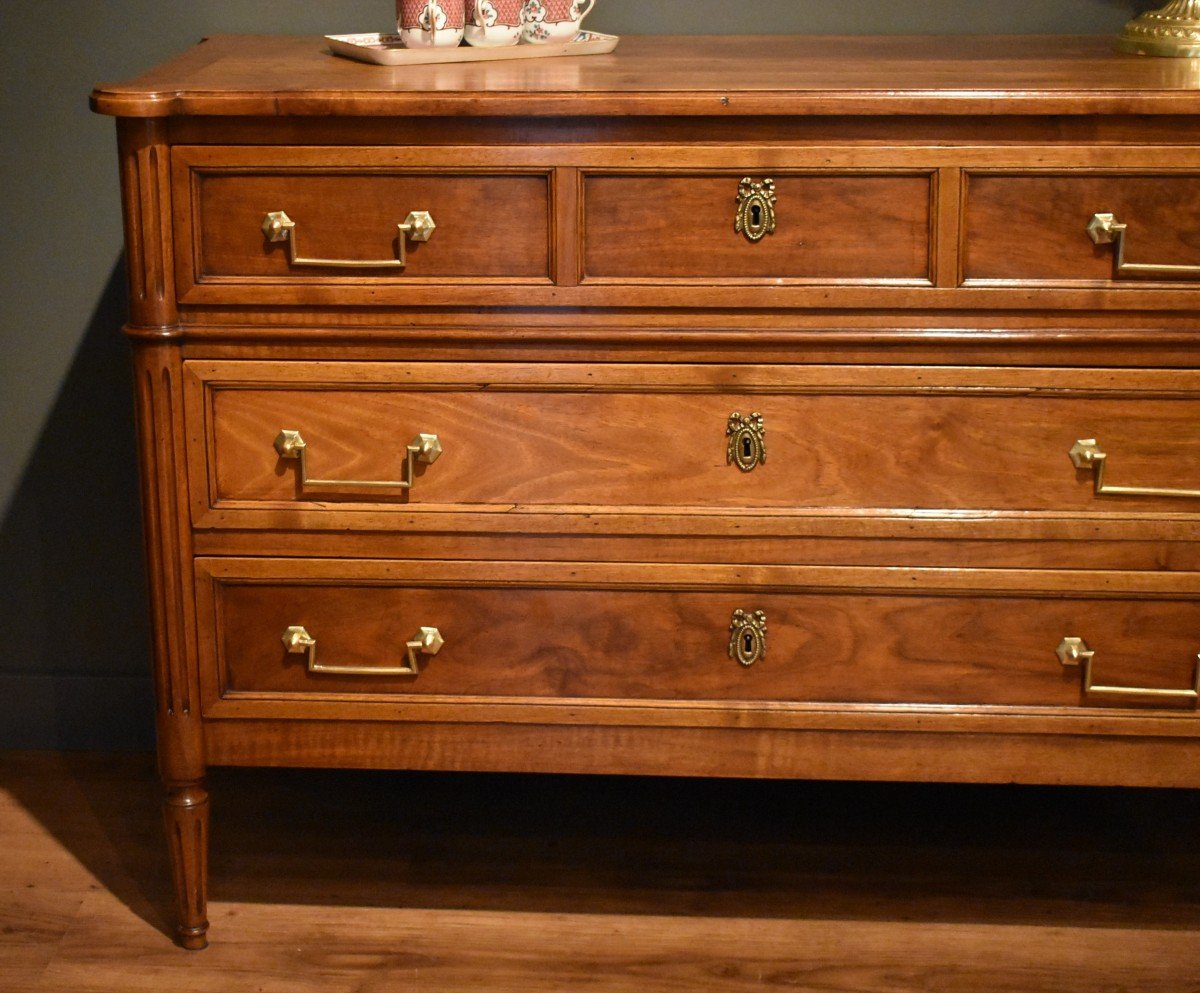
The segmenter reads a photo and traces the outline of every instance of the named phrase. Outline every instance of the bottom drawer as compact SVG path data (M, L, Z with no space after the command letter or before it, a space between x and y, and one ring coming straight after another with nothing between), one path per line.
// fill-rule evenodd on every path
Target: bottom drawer
M1113 597L1114 573L991 570L626 565L569 563L392 562L202 559L197 565L205 703L207 716L363 716L356 712L390 703L388 715L426 719L422 704L529 704L533 720L546 720L544 705L633 701L647 704L646 723L670 708L701 703L778 709L809 704L910 704L1053 708L1130 707L1179 711L1194 708L1200 638L1200 578L1191 573L1127 574L1120 600Z

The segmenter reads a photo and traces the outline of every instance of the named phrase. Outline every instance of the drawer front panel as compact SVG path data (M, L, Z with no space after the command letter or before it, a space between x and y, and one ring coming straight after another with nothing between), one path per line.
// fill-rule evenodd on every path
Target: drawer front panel
M367 702L384 698L474 698L509 701L598 700L787 703L941 704L1091 708L1142 706L1186 711L1195 705L1181 694L1194 683L1200 640L1200 607L1196 600L1111 600L1064 591L1039 596L965 589L921 590L922 576L908 576L908 590L882 570L857 570L858 579L893 587L867 592L813 588L821 570L777 569L780 577L810 584L796 589L757 587L752 569L736 589L737 570L627 568L604 575L602 567L473 563L469 579L452 564L379 563L349 567L305 561L256 563L253 579L216 560L201 560L201 584L211 598L203 624L215 626L212 701L305 699ZM1078 665L1064 665L1056 651L1069 636L1093 653L1093 683L1131 688L1177 690L1179 697L1144 700L1084 693ZM731 625L738 610L765 616L765 652L748 665L730 656ZM417 674L375 675L379 667L408 667L407 644L432 627L439 633L440 652L417 655ZM299 626L313 643L312 651L288 652L282 635ZM309 672L309 662L332 670L349 667L356 673ZM590 588L584 584L598 577L616 588Z
M348 289L360 285L366 303L372 283L550 283L551 232L551 171L368 166L314 158L311 164L284 163L273 150L199 152L187 149L176 152L176 178L182 184L177 205L178 281L182 301L195 286L226 291L222 299L237 302L239 288L326 283ZM428 212L435 226L427 236L399 231L412 212ZM263 230L268 216L283 213L290 229L272 234ZM500 223L505 218L519 218L521 223Z
M802 280L823 282L930 281L931 178L929 174L883 175L774 175L774 230L755 242L735 230L741 173L715 175L588 175L584 181L584 279L625 279L712 280Z
M1144 285L1146 281L1200 281L1200 174L1036 174L1028 175L973 173L967 177L965 221L964 274L966 281L1089 282L1113 286ZM1183 267L1173 271L1115 271L1116 244L1110 242L1094 243L1086 228L1095 214L1109 214L1126 227L1124 254L1128 263Z
M1197 501L1185 497L1096 495L1094 468L1075 468L1068 454L1078 441L1095 439L1106 455L1104 485L1134 485L1195 492L1200 484L1200 404L1191 394L1193 376L1179 373L1064 373L1054 370L886 370L706 367L345 364L339 367L240 363L192 364L192 437L205 439L193 458L197 523L210 510L316 510L327 513L362 505L399 510L529 506L629 508L790 508L979 509L1106 512L1155 509L1192 512ZM743 469L730 449L730 413L762 414L761 460ZM436 434L441 455L433 463L414 460L412 488L373 487L371 481L396 481L406 476L406 445L422 434ZM274 444L284 430L298 432L306 444L306 465L282 457ZM346 485L308 485L302 477Z

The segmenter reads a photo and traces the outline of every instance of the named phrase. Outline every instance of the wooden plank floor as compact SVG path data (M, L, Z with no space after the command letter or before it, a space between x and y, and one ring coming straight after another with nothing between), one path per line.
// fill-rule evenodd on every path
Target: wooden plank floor
M850 784L719 782L632 779L224 770L213 773L212 947L202 953L181 952L167 939L168 887L152 762L150 757L0 753L0 989L5 993L180 991L502 993L788 990L792 993L960 993L1200 993L1200 793Z

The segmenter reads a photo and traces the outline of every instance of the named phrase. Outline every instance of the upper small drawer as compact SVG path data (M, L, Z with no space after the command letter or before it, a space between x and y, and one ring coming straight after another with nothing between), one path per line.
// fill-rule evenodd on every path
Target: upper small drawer
M550 170L411 167L399 164L390 150L367 150L180 147L173 152L176 238L176 275L181 303L261 302L264 288L286 289L291 303L369 303L381 284L459 285L550 282L551 237ZM490 223L500 217L520 218L520 224Z
M1149 281L1165 282L1200 281L1200 173L1043 173L1020 174L980 171L967 175L963 274L966 282L1090 283L1111 286L1143 286Z
M928 283L930 279L933 178L931 172L888 174L854 173L763 173L752 175L741 172L668 174L588 173L583 178L583 281L633 280L722 282L877 283ZM738 231L739 212L744 214L743 230Z

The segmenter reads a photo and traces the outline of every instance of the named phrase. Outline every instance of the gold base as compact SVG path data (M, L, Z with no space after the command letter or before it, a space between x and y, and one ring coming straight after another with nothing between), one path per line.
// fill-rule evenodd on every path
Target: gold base
M1145 13L1126 24L1117 42L1118 49L1126 52L1163 57L1200 58L1200 0L1173 0L1161 9Z

